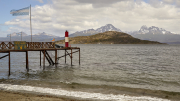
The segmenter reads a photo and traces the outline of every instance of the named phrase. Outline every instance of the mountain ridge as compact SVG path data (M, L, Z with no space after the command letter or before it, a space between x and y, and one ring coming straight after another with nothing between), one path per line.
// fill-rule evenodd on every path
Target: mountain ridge
M60 40L64 38L65 37L60 37L50 34L44 33L46 32L42 32L42 33L33 34L32 37L32 41L35 42L51 42L53 41L51 40L55 38L55 40ZM11 41L21 41L21 33L22 33L22 41L25 41L30 42L31 40L31 35L27 35L26 33L22 32L18 32L19 33L13 32L15 33L7 34L7 37L0 37L0 40L3 41L10 41L10 35L11 37Z
M135 31L127 32L128 31L124 32L127 33L134 37L142 40L157 41L163 43L180 43L180 35L178 34L173 33L162 28L161 28L154 26L148 27L145 25L143 25L139 30ZM69 37L83 36L87 36L94 35L100 33L102 33L108 31L113 31L122 32L121 30L115 27L111 24L107 24L104 26L100 27L96 29L91 29L80 31L78 31L74 33L69 35ZM47 42L51 41L51 39L55 38L55 40L64 39L64 37L60 37L50 34L48 34L44 32L40 33L39 33L32 35L33 37L33 41L44 41L42 42L49 41ZM11 32L12 41L19 41L21 40L20 35L21 37L21 32L15 33L16 32L12 33ZM31 41L29 37L31 37L31 35L27 35L26 33L22 32L23 40L26 41ZM6 38L2 37L0 37L0 40L3 41L9 41L10 39L10 34L8 34Z
M136 38L138 38L144 40L157 41L163 43L170 43L168 44L179 43L180 41L179 41L180 39L180 35L178 34L173 33L162 28L161 28L154 26L148 27L145 25L143 25L140 29L139 31L126 32Z
M123 32L111 31L107 31L103 33L94 34L96 35L86 36L79 36L71 38L69 38L69 43L72 44L162 44L158 42L149 41L145 40L141 40L133 37L130 35ZM56 41L56 44L64 44L65 42L65 40L59 40L61 41Z
M102 33L108 31L116 31L121 32L121 30L115 27L111 24L106 24L106 25L96 29L89 29L81 31L78 31L69 35L69 37L82 36L86 36L93 35L98 33Z
M128 34L132 35L135 34L168 34L170 35L175 34L169 31L166 31L165 29L154 26L148 27L145 25L143 25L140 29L139 31L129 32Z
M163 43L180 43L180 35L178 34L173 33L162 28L161 28L154 26L148 27L145 25L143 25L139 30L135 31L125 31L125 33L127 33L131 35L136 38L143 40L156 41ZM74 33L69 35L69 37L84 36L88 36L96 34L107 31L111 31L112 27L113 29L114 30L118 32L123 32L120 29L116 28L111 24L106 24L106 25L96 29L95 31L95 29L91 29L80 31L78 31Z

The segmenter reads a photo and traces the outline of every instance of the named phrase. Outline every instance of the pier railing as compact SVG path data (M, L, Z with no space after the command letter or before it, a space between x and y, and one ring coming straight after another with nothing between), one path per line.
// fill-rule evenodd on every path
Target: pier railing
M55 43L53 42L26 42L27 49L37 49L50 48L55 48Z
M23 49L44 49L51 48L55 48L55 43L53 42L24 42L25 48ZM16 45L18 44L13 44L16 42L0 42L0 50L12 50L16 48L16 46L20 46L23 44Z
M14 44L11 42L0 42L0 49L3 50L10 49L14 49Z

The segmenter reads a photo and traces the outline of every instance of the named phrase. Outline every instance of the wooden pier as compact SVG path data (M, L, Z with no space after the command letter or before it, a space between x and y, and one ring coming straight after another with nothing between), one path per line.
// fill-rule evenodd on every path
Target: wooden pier
M26 67L27 71L29 71L28 54L29 51L39 51L40 53L40 67L41 65L41 52L43 56L43 67L45 67L45 58L48 61L49 65L53 65L51 66L58 64L58 60L63 57L65 57L65 64L66 62L66 56L68 55L70 57L71 61L71 67L72 65L72 54L78 52L79 52L79 65L80 63L80 48L78 47L66 47L60 46L55 44L55 42L31 42L19 41L15 41L13 42L0 42L0 53L8 53L8 54L1 57L0 58L0 59L4 58L8 56L9 58L9 74L10 76L11 64L11 60L10 62L11 58L10 60L11 54L9 53L14 52L25 52L26 54ZM55 61L53 61L53 60L50 56L47 51L54 51L55 53ZM58 58L57 53L58 50L62 50L66 53L62 56L59 56ZM68 50L72 51L69 54Z

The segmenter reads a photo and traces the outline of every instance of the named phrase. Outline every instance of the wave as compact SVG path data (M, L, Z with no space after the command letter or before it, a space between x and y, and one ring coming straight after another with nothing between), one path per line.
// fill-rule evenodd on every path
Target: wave
M126 94L122 95L107 94L97 93L93 93L78 91L72 91L60 89L61 88L57 89L48 88L40 87L29 86L21 85L4 84L0 84L0 88L1 90L16 91L21 91L36 93L47 94L56 96L60 96L73 97L82 99L97 100L101 100L122 101L146 101L144 100L153 101L170 101L170 100L154 97L144 96L136 97L138 96L134 96L124 95Z

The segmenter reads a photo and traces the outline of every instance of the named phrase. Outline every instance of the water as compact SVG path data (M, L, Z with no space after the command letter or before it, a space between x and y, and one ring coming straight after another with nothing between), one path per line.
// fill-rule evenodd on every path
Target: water
M85 98L95 99L93 95L90 97L87 95L96 94L101 94L96 98L102 101L101 97L110 96L110 97L103 100L123 100L120 98L124 98L124 100L150 100L150 101L166 99L176 100L180 98L180 46L178 45L71 45L76 46L81 48L81 65L79 65L79 54L77 53L73 54L73 66L70 65L70 59L68 55L67 60L67 64L64 63L64 58L61 58L58 62L60 63L57 67L53 66L48 66L47 60L45 70L39 66L39 52L29 52L29 64L30 72L28 73L26 72L25 53L11 53L11 76L8 76L8 57L0 60L0 84L11 84L10 86L17 85L24 87L41 87L54 90L61 89L68 91L73 91L77 93L75 97L77 97L82 94L76 92L86 92L87 94ZM64 51L59 51L58 56L64 55ZM54 60L54 52L49 52L53 58ZM3 88L5 85L0 85L0 88L7 89L7 87ZM122 97L122 95L126 94L128 98ZM5 53L1 53L0 56L6 55ZM137 96L146 98L137 98ZM84 98L82 95L80 98ZM158 98L150 99L154 97ZM146 96L151 96L149 97L144 97Z

